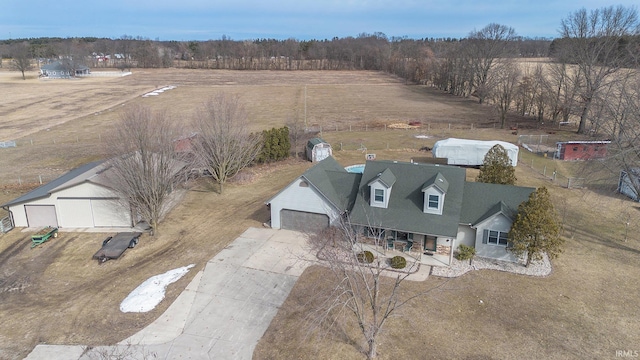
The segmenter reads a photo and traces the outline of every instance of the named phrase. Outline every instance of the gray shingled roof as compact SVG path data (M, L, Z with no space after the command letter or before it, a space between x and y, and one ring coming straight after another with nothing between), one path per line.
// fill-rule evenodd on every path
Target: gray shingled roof
M396 178L392 171L387 168L370 181L367 185L371 185L373 182L380 181L387 188L391 188L395 183L397 179Z
M435 175L435 176L425 183L422 188L422 191L424 191L433 185L440 189L442 192L447 193L449 187L449 183L443 175L439 172Z
M66 64L60 61L57 61L47 64L41 66L41 69L51 71L59 71L63 70L66 71L71 69L70 64ZM76 70L88 70L89 68L84 65L78 64L72 67Z
M430 164L422 164L388 161L367 161L350 219L352 223L367 226L372 226L395 230L424 234L456 237L459 223L466 172L463 168ZM388 208L378 208L369 206L370 192L369 183L381 173L387 169L396 176L396 181L391 190ZM439 174L448 183L442 215L424 213L424 194L422 190L426 182L437 179Z
M312 149L317 145L323 143L328 143L321 138L311 138L307 143L307 148Z
M342 212L345 212L353 206L362 174L347 172L333 157L329 156L310 168L300 176L324 196L330 203ZM267 205L286 188L283 189L266 202Z
M535 188L483 183L477 182L466 182L464 188L464 196L462 210L460 216L460 223L473 225L481 222L489 217L501 212L512 219L517 212L518 207L522 202L526 201Z
M94 169L103 163L105 161L96 161L81 166L72 170L56 179L33 190L23 195L0 206L1 207L5 207L21 203L40 198L47 197L55 189L69 182Z

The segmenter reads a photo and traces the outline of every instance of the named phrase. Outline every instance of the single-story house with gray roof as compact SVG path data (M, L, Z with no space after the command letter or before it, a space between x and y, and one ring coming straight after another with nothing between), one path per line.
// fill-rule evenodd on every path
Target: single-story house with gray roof
M69 78L77 76L87 75L91 72L88 66L78 64L74 64L70 61L66 61L57 61L41 66L40 71L40 77L49 78Z
M385 246L390 249L404 251L421 258L425 255L438 260L442 265L449 265L455 249L461 244L475 247L478 256L510 261L519 261L508 249L507 234L515 217L519 204L527 200L534 188L471 182L466 182L466 168L435 164L421 164L391 161L367 161L362 175L349 173L330 157L308 170L267 202L271 212L271 227L307 231L336 224L342 215L365 237L375 234L385 239Z

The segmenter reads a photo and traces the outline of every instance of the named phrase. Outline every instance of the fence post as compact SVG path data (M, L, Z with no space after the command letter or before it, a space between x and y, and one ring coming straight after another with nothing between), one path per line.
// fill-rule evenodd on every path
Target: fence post
M33 145L33 139L30 139L30 144Z
M343 149L343 144L341 141L340 146L340 151L344 150Z
M387 142L386 145L387 150L389 150L389 142Z
M449 123L448 126L449 130L451 130L451 123Z
M570 189L571 187L571 178L568 178L567 181L567 188Z
M43 176L39 175L39 182L42 186L42 177Z
M534 168L533 161L534 163L534 159L532 159L531 162L531 166L532 170Z
M545 164L543 171L543 175L546 176L546 166Z

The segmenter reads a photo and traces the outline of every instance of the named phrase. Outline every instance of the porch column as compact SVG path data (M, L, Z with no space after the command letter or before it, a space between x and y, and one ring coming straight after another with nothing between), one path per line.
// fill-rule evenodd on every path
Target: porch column
M451 241L450 254L449 263L449 267L452 263L453 255L455 243L455 238L452 238Z

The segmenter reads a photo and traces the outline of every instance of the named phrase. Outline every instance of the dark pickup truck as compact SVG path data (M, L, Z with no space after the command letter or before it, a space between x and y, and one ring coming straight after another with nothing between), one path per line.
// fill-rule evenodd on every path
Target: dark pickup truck
M142 233L140 232L123 232L107 238L103 241L102 248L93 255L93 258L100 262L104 262L111 259L117 259L129 248L134 248L137 244Z

